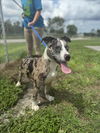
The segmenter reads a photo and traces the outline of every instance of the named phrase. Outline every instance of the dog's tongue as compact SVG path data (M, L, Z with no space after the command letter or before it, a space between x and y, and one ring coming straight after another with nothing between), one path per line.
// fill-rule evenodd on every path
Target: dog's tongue
M71 69L66 66L66 64L61 64L61 68L62 72L65 72L63 73L67 74L71 73Z

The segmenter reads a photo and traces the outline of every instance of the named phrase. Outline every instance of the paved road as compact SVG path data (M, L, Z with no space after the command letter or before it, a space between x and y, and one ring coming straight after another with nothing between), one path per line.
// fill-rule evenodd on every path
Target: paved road
M6 43L25 43L25 39L10 39L6 41L8 42ZM100 51L100 46L85 46L85 47L98 51ZM71 40L83 40L84 38L71 38ZM0 40L0 44L4 43L3 42L3 40ZM86 41L87 40L91 40L89 38L85 38Z
M9 39L8 38L7 43L20 43L25 42L25 39ZM90 38L83 38L80 37L76 38L71 38L71 40L90 40ZM4 43L3 42L3 40L0 40L0 44Z
M7 40L7 43L20 43L25 42L25 39L11 39ZM0 40L0 44L4 43L3 42L3 40Z
M85 46L85 47L98 51L100 51L100 46Z

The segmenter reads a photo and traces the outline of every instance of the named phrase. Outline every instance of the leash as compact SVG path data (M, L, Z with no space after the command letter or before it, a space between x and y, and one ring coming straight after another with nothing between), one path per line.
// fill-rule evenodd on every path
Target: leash
M43 40L37 31L38 30L35 30L34 26L30 26L32 30L39 39L40 41L44 46L45 48L47 45ZM22 6L17 2L15 1L17 0L13 0L14 3L23 10ZM28 23L28 22L27 21L27 23Z
M35 30L34 26L30 26L32 30L39 39L44 46L45 48L47 45L43 40L37 31Z

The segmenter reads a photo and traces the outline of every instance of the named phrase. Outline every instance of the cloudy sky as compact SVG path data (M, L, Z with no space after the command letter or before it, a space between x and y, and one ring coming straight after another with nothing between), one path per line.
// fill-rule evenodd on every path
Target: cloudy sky
M66 21L65 25L71 24L75 24L78 28L80 33L81 32L88 32L92 30L90 29L95 29L95 30L99 28L100 30L100 0L42 0L43 5L43 9L42 14L45 20L45 24L47 24L47 20L49 17L54 18L52 17L58 16L63 17ZM10 19L13 21L16 20L20 20L21 22L21 17L20 15L22 11L18 6L14 4L12 0L2 0L3 6L4 18L7 19L9 18ZM18 1L20 4L20 0L15 0Z

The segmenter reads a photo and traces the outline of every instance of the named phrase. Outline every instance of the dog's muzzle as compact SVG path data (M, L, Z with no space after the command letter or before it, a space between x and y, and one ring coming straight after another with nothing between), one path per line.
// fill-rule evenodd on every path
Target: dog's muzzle
M65 61L62 61L60 64L62 72L65 72L63 73L67 74L71 73L71 69L68 67L66 63L67 63L68 60L69 61L71 57L70 56L69 54L65 54L64 57L64 59Z
M70 55L65 54L64 56L65 60L66 61L70 61L70 57L71 59Z

